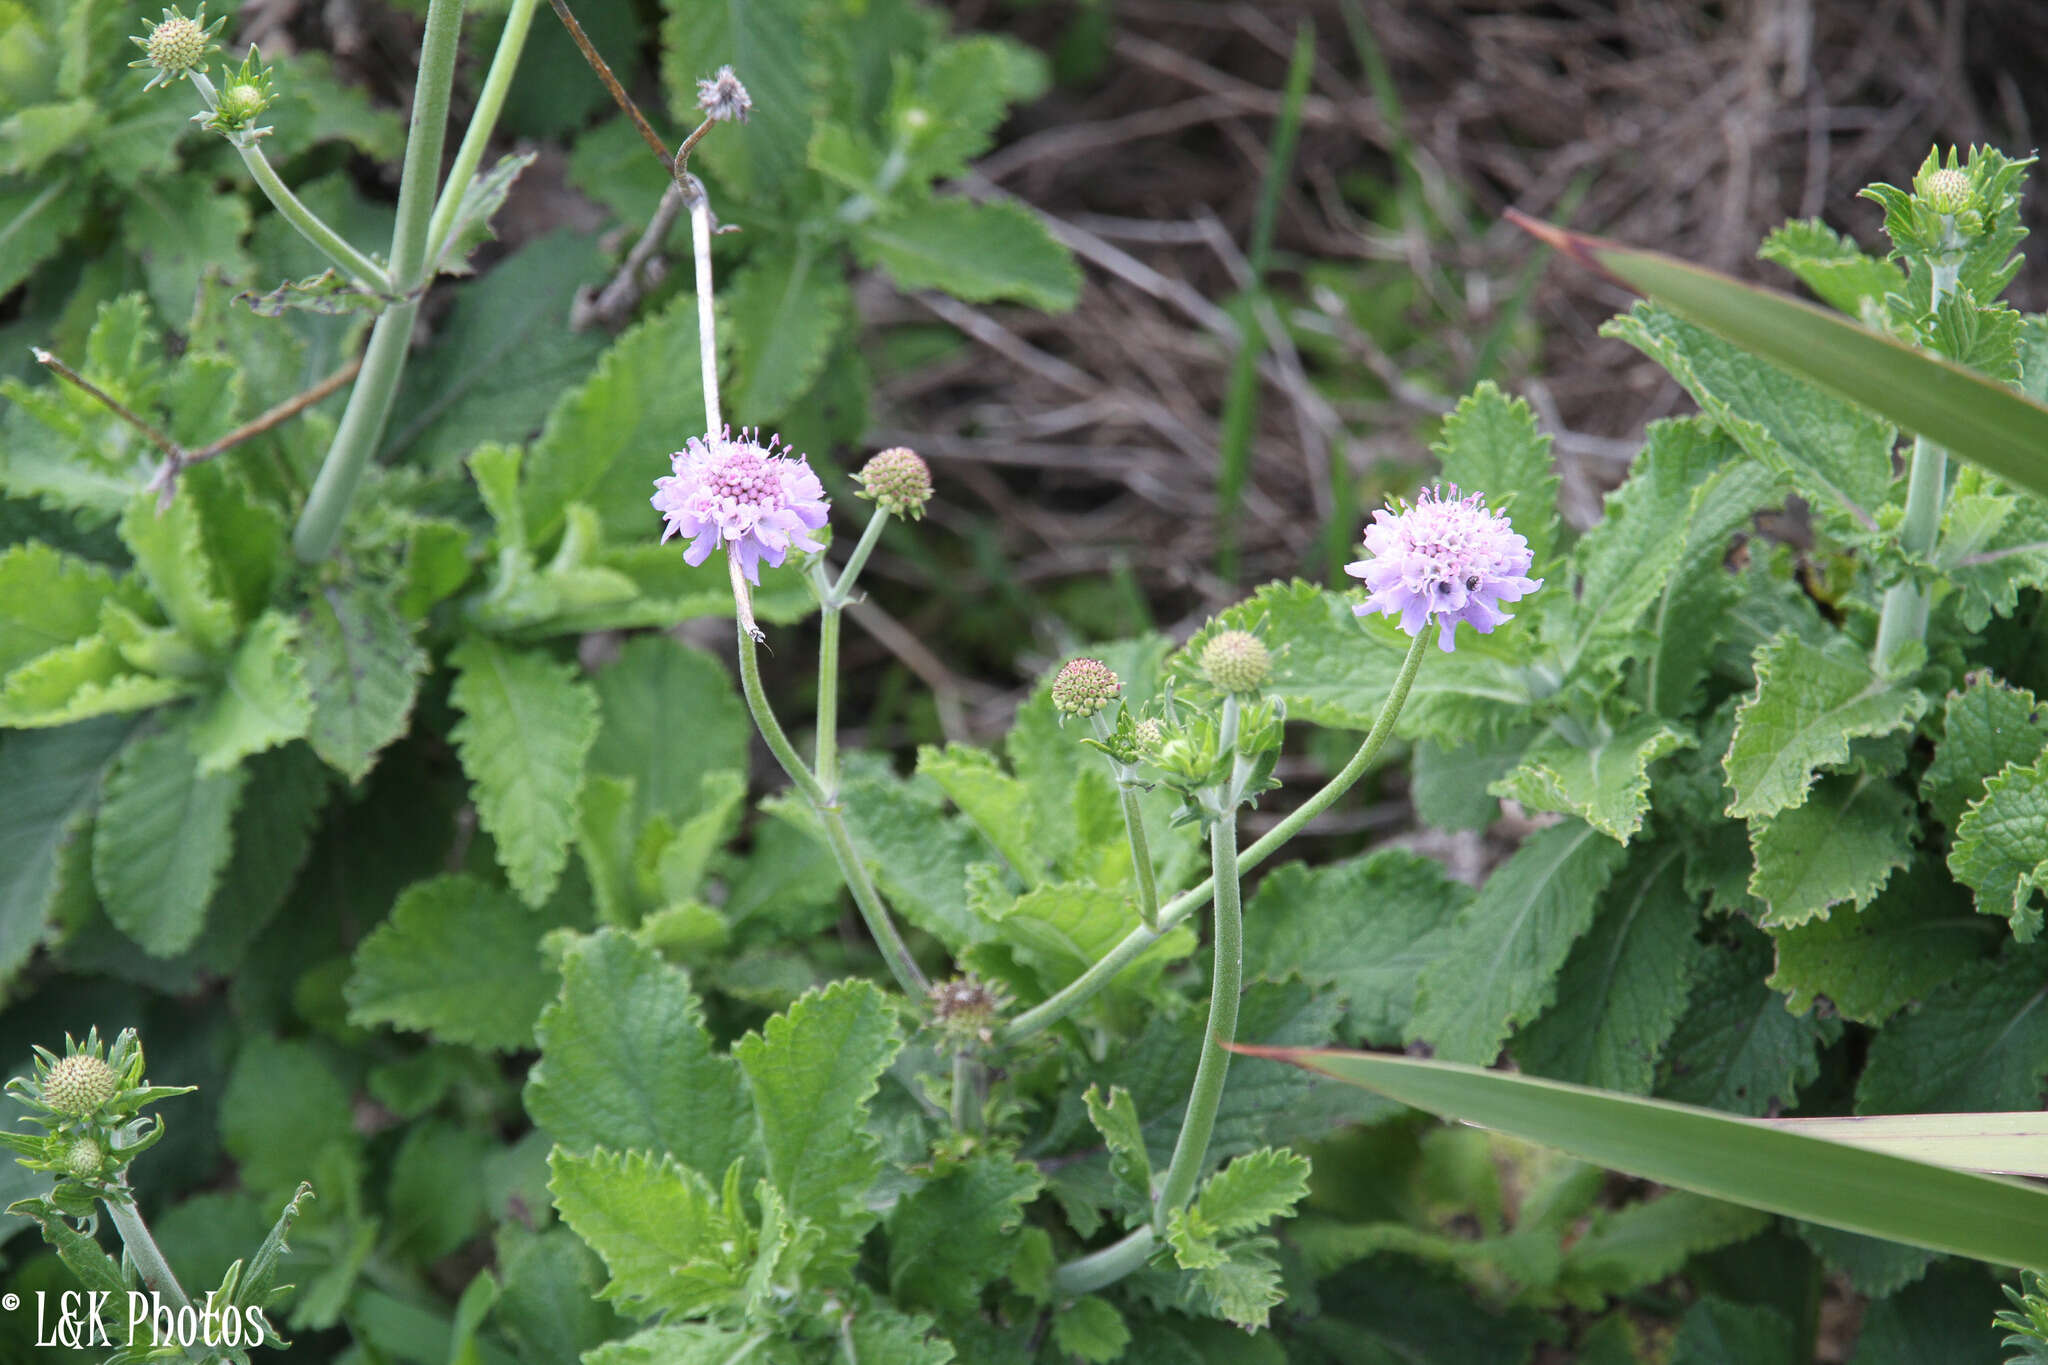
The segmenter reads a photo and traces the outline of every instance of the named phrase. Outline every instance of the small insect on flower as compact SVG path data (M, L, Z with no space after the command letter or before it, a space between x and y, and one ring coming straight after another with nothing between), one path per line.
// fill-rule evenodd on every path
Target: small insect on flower
M1453 651L1455 625L1465 621L1483 635L1512 616L1499 609L1500 603L1518 601L1542 586L1542 580L1526 578L1533 557L1525 538L1514 531L1506 515L1485 509L1483 493L1461 496L1454 484L1444 494L1433 488L1423 489L1412 506L1401 503L1376 511L1363 539L1371 558L1346 565L1346 573L1364 580L1371 593L1353 612L1360 616L1375 611L1400 618L1400 625L1410 636L1418 635L1433 618L1439 626L1441 650Z
M651 505L666 518L663 542L678 533L691 540L684 558L693 566L702 564L715 549L725 546L750 583L757 585L760 561L779 568L791 548L814 552L823 546L808 533L825 527L829 507L822 486L803 458L776 450L778 436L762 444L757 431L742 430L737 439L729 427L722 433L690 438L685 449L671 454L673 475L657 479Z

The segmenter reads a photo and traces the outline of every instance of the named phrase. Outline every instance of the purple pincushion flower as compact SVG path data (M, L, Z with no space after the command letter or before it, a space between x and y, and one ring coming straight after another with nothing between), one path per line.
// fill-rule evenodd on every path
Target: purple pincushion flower
M1421 490L1414 505L1377 510L1363 538L1371 558L1347 565L1346 572L1364 580L1371 593L1353 612L1361 616L1373 611L1400 618L1401 628L1418 636L1433 617L1439 625L1441 650L1453 651L1455 626L1462 620L1484 635L1511 615L1500 610L1499 603L1517 601L1543 585L1525 576L1533 561L1526 539L1514 531L1506 515L1485 509L1483 493L1460 497L1454 484L1445 495L1432 488Z
M697 566L723 544L751 583L758 585L758 564L763 559L772 567L780 567L791 547L811 552L823 548L809 533L825 526L829 514L823 488L803 458L776 452L776 436L761 445L757 432L742 431L736 439L729 427L722 433L690 438L684 450L672 453L673 476L656 479L652 505L666 520L663 542L677 533L691 540L684 559Z

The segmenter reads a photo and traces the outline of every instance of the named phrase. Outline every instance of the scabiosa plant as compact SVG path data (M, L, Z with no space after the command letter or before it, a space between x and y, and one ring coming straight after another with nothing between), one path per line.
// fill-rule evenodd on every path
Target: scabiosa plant
M750 583L757 585L760 561L779 568L792 547L808 552L823 548L809 533L825 527L829 508L822 486L803 457L781 453L773 436L763 445L757 432L742 431L736 439L728 426L723 432L689 439L684 450L672 453L673 475L655 480L657 491L649 501L666 519L663 541L678 533L691 540L684 557L693 566L701 564L723 545Z
M731 65L723 65L711 77L697 80L698 107L711 122L747 122L753 109L753 101Z
M1087 719L1104 710L1121 693L1121 682L1116 673L1100 660L1089 658L1078 658L1067 663L1056 676L1051 688L1051 704L1064 716Z
M860 496L873 501L892 515L909 519L920 519L933 494L933 485L929 467L921 457L907 447L894 447L876 454L859 470Z
M1483 492L1460 496L1455 484L1445 493L1433 488L1423 489L1412 506L1401 502L1376 511L1363 539L1371 558L1346 565L1346 572L1365 581L1372 594L1353 610L1360 617L1374 611L1399 618L1403 631L1418 636L1432 619L1440 628L1439 645L1444 652L1453 651L1455 626L1463 621L1484 635L1512 616L1499 608L1502 602L1515 602L1542 587L1542 580L1525 577L1533 561L1526 538L1515 532L1505 514L1485 509Z
M1244 630L1225 630L1212 637L1202 649L1199 665L1211 683L1226 694L1241 695L1256 692L1272 674L1271 653L1256 635Z
M226 21L225 16L216 19L210 27L206 24L205 7L202 3L192 18L186 18L176 6L164 10L162 21L143 21L148 29L146 35L130 39L144 51L144 57L129 64L133 68L153 70L145 90L168 84L196 71L206 70L206 58L215 48L214 40Z

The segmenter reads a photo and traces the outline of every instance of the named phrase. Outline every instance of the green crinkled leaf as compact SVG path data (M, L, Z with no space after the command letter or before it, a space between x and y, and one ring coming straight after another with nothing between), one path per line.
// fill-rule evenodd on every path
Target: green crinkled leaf
M119 226L124 252L141 265L153 302L165 318L189 317L203 277L216 273L232 283L242 283L252 271L252 263L240 244L251 224L251 210L239 192L218 190L213 176L196 175L158 178L138 183L124 200Z
M1267 1327L1270 1311L1285 1301L1280 1282L1280 1266L1274 1254L1278 1246L1274 1238L1251 1238L1224 1249L1222 1263L1189 1272L1186 1296L1189 1306L1199 1312L1226 1320L1250 1331Z
M1617 732L1569 739L1559 723L1529 747L1518 766L1487 789L1494 795L1514 798L1530 809L1576 815L1610 837L1625 844L1639 831L1649 805L1649 768L1659 759L1696 743L1691 736L1650 716L1627 724Z
M604 265L593 236L563 229L527 243L473 281L443 286L454 302L432 345L418 356L390 416L381 455L446 469L479 443L491 440L522 442L540 428L570 387L584 381L605 345L602 329L572 332L564 321L577 288L604 275Z
M884 1361L906 1365L951 1365L957 1357L950 1342L932 1335L935 1325L931 1319L920 1314L905 1313L864 1292L858 1295L848 1333L852 1346L848 1353L863 1361Z
M1087 883L1057 882L1039 886L1002 909L995 922L994 941L1013 947L1019 958L1035 967L1045 994L1052 993L1098 962L1110 949L1140 925L1133 900L1125 891ZM1188 955L1197 944L1193 933L1183 926L1170 931L1120 973L1116 981L1127 987L1141 987L1170 963Z
M1986 1345L1996 1329L1985 1326L1997 1311L2010 1306L1999 1292L1999 1282L1981 1266L1961 1259L1938 1264L1916 1283L1865 1308L1851 1365L1925 1365L1938 1360L1963 1358L1962 1351Z
M1437 961L1423 971L1406 1037L1430 1043L1440 1058L1490 1064L1512 1029L1540 1014L1554 999L1555 978L1575 942L1592 923L1597 897L1625 860L1625 850L1583 822L1570 821L1533 834L1512 857L1495 870L1476 898L1460 914Z
M102 566L32 540L0 550L0 677L30 659L93 634L98 628L101 603L118 591L112 574Z
M214 460L186 469L179 477L175 497L194 503L206 558L224 595L231 601L237 621L252 622L269 606L283 566L289 563L288 532L284 516L271 504L261 499L226 460ZM209 393L190 393L185 381L195 366L208 365L240 375L235 362L224 357L187 352L173 376L171 401L190 404L196 412L189 420L194 442L217 434L235 408L219 406L226 400Z
M63 726L94 717L143 710L193 693L198 684L183 679L158 677L132 671L117 645L105 635L91 635L72 645L52 650L13 670L0 687L0 725L24 728Z
M1591 1227L1566 1250L1558 1281L1568 1299L1592 1307L1605 1298L1633 1293L1679 1272L1692 1256L1746 1240L1770 1225L1769 1213L1675 1189L1653 1199L1595 1213Z
M261 1033L250 1036L240 1049L219 1100L220 1142L238 1162L242 1185L265 1196L288 1196L301 1181L316 1176L316 1158L332 1146L351 1153L362 1141L354 1129L350 1087L336 1073L322 1047L306 1041L277 1039ZM348 1195L337 1188L332 1193L338 1203Z
M412 629L384 592L359 584L329 587L312 596L300 618L306 684L313 702L307 739L323 760L354 782L360 782L374 765L380 752L407 731L420 682L431 661L413 637Z
M816 0L728 0L708 7L690 0L665 0L661 36L661 81L677 123L692 126L700 119L697 83L724 65L732 66L751 94L755 109L747 123L724 126L696 153L722 184L746 199L771 202L801 173L815 105L811 81L824 76L811 25L824 19Z
M2044 1080L2048 1078L2048 949L2013 946L1997 960L1976 964L1928 994L1918 1009L1894 1020L1875 1035L1856 1095L1856 1112L1867 1114L2018 1111L2039 1109Z
M1354 616L1346 596L1297 581L1263 586L1250 598L1218 614L1224 628L1257 628L1274 654L1274 673L1265 693L1286 703L1289 719L1360 731L1369 731L1402 666L1411 639L1377 613L1362 620ZM1397 724L1399 734L1425 736L1448 746L1508 717L1520 719L1534 702L1521 664L1529 647L1526 633L1509 628L1486 636L1465 635L1450 655L1432 649L1420 669Z
M1045 1180L1036 1166L990 1152L970 1157L939 1172L900 1199L888 1218L890 1243L888 1277L891 1296L897 1303L963 1317L975 1313L983 1287L1005 1274L1017 1250L1024 1209L1037 1195Z
M581 1356L583 1365L730 1365L735 1355L744 1360L757 1349L749 1344L756 1335L700 1322L671 1322L647 1329L630 1337L606 1341ZM764 1362L772 1361L774 1357L762 1356Z
M1917 824L1914 797L1891 780L1864 774L1823 777L1804 805L1749 823L1755 868L1747 890L1768 908L1762 924L1770 928L1801 925L1846 901L1852 910L1860 910L1882 889L1895 870L1910 863Z
M108 773L94 839L93 879L110 920L154 956L169 956L185 950L198 938L215 888L232 850L234 813L240 801L247 772L239 767L212 774L203 773L181 733L166 730L134 741L125 748Z
M1031 794L1024 783L1004 772L995 756L983 750L954 743L944 747L920 746L916 771L934 781L997 850L1029 888L1043 880L1046 858L1035 836Z
M503 205L516 179L538 157L536 151L503 156L492 166L476 173L462 191L439 257L432 266L439 273L465 275L475 272L469 257L482 243L496 239L490 221Z
M1786 267L1826 303L1855 318L1881 305L1887 294L1900 292L1906 281L1895 264L1868 255L1818 219L1791 220L1771 232L1757 252L1759 258Z
M11 178L0 182L0 291L10 292L56 252L84 220L91 203L90 178L77 170L57 177Z
M1796 1016L1763 980L1769 965L1768 941L1747 933L1737 943L1713 947L1694 987L1687 1012L1670 1039L1660 1068L1659 1097L1751 1116L1793 1107L1799 1089L1819 1076L1819 1046L1840 1029L1809 1012Z
M2033 940L2041 931L2044 915L2036 894L2048 889L2048 752L2026 767L2011 762L1984 784L1984 795L1968 808L1955 827L1956 836L1947 864L1958 880L1975 890L1978 911L2010 919L2014 936L2022 942Z
M1059 1310L1052 1322L1052 1336L1055 1347L1066 1356L1077 1357L1090 1365L1106 1365L1122 1359L1133 1338L1121 1314L1106 1300L1094 1295L1086 1295Z
M1307 1196L1310 1165L1307 1157L1288 1149L1264 1148L1239 1157L1208 1178L1185 1215L1185 1224L1197 1235L1214 1239L1258 1231L1274 1220L1291 1216L1296 1205Z
M1667 1365L1801 1365L1797 1332L1792 1321L1774 1308L1763 1304L1743 1304L1708 1296L1695 1302L1684 1314Z
M2048 585L2048 503L2032 494L1999 490L2004 486L1973 468L1966 468L1959 476L1944 514L1942 537L1932 556L1937 569L1958 590L1954 608L1967 629L1980 632L1994 616L2011 616L2024 590Z
M1669 580L1683 562L1690 571L1700 571L1688 552L1695 528L1694 509L1731 464L1734 445L1703 419L1653 422L1628 480L1606 497L1602 519L1586 532L1574 549L1558 605L1545 615L1544 632L1565 653L1567 673L1596 652L1595 646L1623 649L1647 609L1665 595ZM1721 516L1698 518L1699 540L1727 539ZM1686 525L1687 535L1673 535L1670 528Z
M570 1151L596 1147L672 1153L709 1177L754 1149L753 1113L737 1063L715 1052L687 975L623 933L604 930L570 942L563 954L561 995L541 1013L536 1029L541 1055L524 1088L525 1107L536 1123Z
M1557 1079L1640 1095L1651 1090L1659 1057L1684 1012L1701 953L1694 934L1699 916L1698 898L1686 891L1679 848L1670 844L1640 848L1602 896L1592 929L1575 945L1558 978L1557 1003L1515 1037L1511 1050L1523 1070Z
M1605 323L1601 334L1626 341L1662 365L1699 402L1701 410L1753 457L1788 476L1807 498L1869 530L1875 528L1874 513L1889 497L1892 480L1891 452L1896 433L1889 424L1859 407L1825 393L1650 303L1638 302L1629 313Z
M474 788L480 824L493 836L499 860L515 890L530 905L539 905L549 897L566 862L585 759L598 731L598 705L590 687L570 669L537 652L509 649L479 635L465 638L448 656L456 674L449 701L465 717L450 733Z
M519 497L530 542L537 549L550 545L560 530L570 504L581 502L595 509L608 539L625 542L658 540L662 522L648 504L655 479L670 472L665 456L702 427L703 411L694 295L677 295L662 311L635 324L612 342L582 385L561 395L524 460Z
M1968 807L1984 795L1986 783L2008 764L2030 765L2048 748L2048 715L2030 690L2011 687L1986 671L1969 675L1962 690L1949 693L1944 714L1942 738L1921 781L1921 794L1943 824L1954 830Z
M900 1047L888 998L870 982L853 978L808 994L731 1050L751 1085L770 1180L787 1201L792 1214L821 1228L826 1239L819 1255L832 1266L848 1266L874 1216L865 1197L882 1166L877 1145L866 1129L866 1113L882 1072Z
M1470 889L1450 878L1437 861L1404 850L1384 849L1367 856L1317 868L1291 863L1264 876L1245 913L1245 961L1248 974L1278 979L1297 972L1309 981L1331 983L1345 1004L1344 1037L1378 1047L1398 1045L1413 1013L1418 978L1448 950L1457 916L1473 900Z
M871 870L893 908L911 924L939 938L955 951L991 936L991 927L967 906L965 890L969 866L990 860L987 846L964 819L944 815L943 798L934 784L879 775L842 781L843 814L856 850ZM809 808L786 798L768 804L768 808L824 839Z
M1770 815L1802 803L1819 767L1849 762L1851 739L1888 736L1919 716L1926 706L1922 693L1877 678L1861 658L1815 648L1790 631L1776 634L1755 656L1756 690L1738 710L1734 735L1723 764L1733 796L1726 814L1744 818Z
M1940 1254L1924 1248L1864 1235L1808 1221L1796 1220L1790 1225L1798 1237L1819 1256L1827 1269L1846 1275L1854 1291L1874 1300L1889 1296L1908 1284L1921 1278Z
M221 678L218 690L198 704L188 728L188 740L199 757L202 774L225 771L250 756L306 735L313 721L313 704L298 643L299 621L274 610L259 617L244 635Z
M1843 909L1800 926L1774 931L1778 955L1770 986L1786 993L1789 1008L1803 1013L1822 995L1847 1019L1875 1026L1952 978L1995 946L2003 931L1976 914L1936 861L1920 859L1890 881L1876 899L1859 913Z
M593 677L602 721L588 758L589 771L632 779L636 794L636 831L656 813L682 819L698 808L701 776L711 770L745 771L753 730L726 667L714 656L659 634L629 639L616 659Z
M1509 515L1516 532L1526 537L1533 555L1532 576L1541 577L1553 553L1557 524L1556 500L1559 482L1551 452L1551 438L1539 429L1533 412L1524 400L1507 396L1491 380L1481 382L1444 420L1438 441L1430 447L1441 463L1445 479L1467 493L1485 493L1489 509Z
M1696 489L1688 509L1683 554L1643 623L1653 637L1645 653L1645 692L1653 712L1671 717L1690 713L1722 640L1717 632L1685 628L1692 621L1726 619L1740 610L1745 580L1726 572L1723 566L1731 536L1749 525L1754 512L1781 494L1778 479L1770 470L1755 461L1741 460L1723 466Z
M1152 1170L1136 1108L1129 1092L1121 1087L1112 1087L1105 1101L1099 1087L1091 1086L1083 1098L1090 1121L1101 1135L1110 1154L1110 1175L1116 1183L1120 1206L1128 1215L1148 1216L1153 1195Z
M688 1318L727 1305L741 1288L748 1267L733 1236L733 1219L745 1219L744 1211L722 1208L719 1193L703 1175L665 1155L636 1152L622 1154L600 1147L583 1156L558 1148L550 1155L550 1190L564 1221L602 1257L612 1277L602 1293L642 1318L665 1312Z
M1012 102L1044 88L1043 58L1034 50L998 37L979 35L937 45L918 72L914 86L900 78L885 117L888 127L903 130L910 173L923 182L961 175L972 160L987 151ZM1036 65L1022 83L1020 91L1020 66Z
M620 1322L608 1305L597 1297L605 1278L599 1259L568 1229L557 1225L534 1236L523 1236L510 1229L500 1229L496 1251L503 1292L493 1312L494 1323L503 1330L523 1365L578 1359L615 1335ZM630 1343L620 1342L606 1349L616 1350Z
M54 730L0 735L0 770L6 773L7 800L0 801L0 982L10 979L43 940L59 882L60 859L78 852L67 847L84 835L103 776L133 730L133 722L108 718Z
M903 291L935 287L969 302L1013 301L1046 311L1063 312L1075 306L1082 278L1073 258L1028 208L1004 201L977 203L962 199L942 198L926 201L908 210L862 223L856 230L855 247L864 263L880 265Z
M725 396L733 420L756 424L772 423L811 387L852 310L852 298L839 257L782 241L761 247L719 296L733 337L735 377Z
M555 994L555 977L543 964L536 942L539 923L515 898L468 875L452 875L412 884L399 898L389 918L356 947L352 973L343 990L351 1022L363 1025L385 1024L433 1036L437 1041L510 1052L533 1046L535 1019Z
M159 509L154 493L142 493L130 502L120 522L120 533L140 573L168 620L198 648L212 655L224 655L236 637L234 606L222 589L216 570L206 551L199 511L194 501L175 497L168 507Z
M1532 730L1521 728L1497 737L1484 735L1452 748L1426 740L1416 742L1409 759L1409 795L1420 822L1434 829L1482 831L1491 826L1500 813L1499 801L1485 790L1515 766L1532 738Z

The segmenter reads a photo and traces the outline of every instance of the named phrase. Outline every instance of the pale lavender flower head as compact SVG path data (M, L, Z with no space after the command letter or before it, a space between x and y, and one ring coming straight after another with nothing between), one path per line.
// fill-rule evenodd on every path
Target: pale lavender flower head
M1364 544L1372 558L1347 565L1346 572L1365 581L1371 595L1353 611L1361 616L1373 611L1400 618L1401 629L1418 636L1433 617L1440 627L1440 649L1453 651L1455 625L1464 621L1484 635L1510 616L1498 604L1517 601L1541 587L1543 582L1525 577L1533 559L1525 537L1513 531L1506 515L1485 509L1483 493L1462 496L1453 484L1445 495L1430 487L1419 492L1416 502L1375 511L1373 524L1365 529Z
M730 65L723 65L712 77L698 80L698 105L709 120L725 122L747 122L754 106L751 97Z
M751 583L758 585L758 562L780 567L790 549L818 551L823 545L808 534L825 526L829 509L821 484L802 457L777 452L775 436L762 445L757 432L742 431L736 439L729 427L722 433L690 438L684 450L672 453L673 476L656 479L651 503L666 519L663 542L678 533L691 540L684 559L695 567L723 544Z

